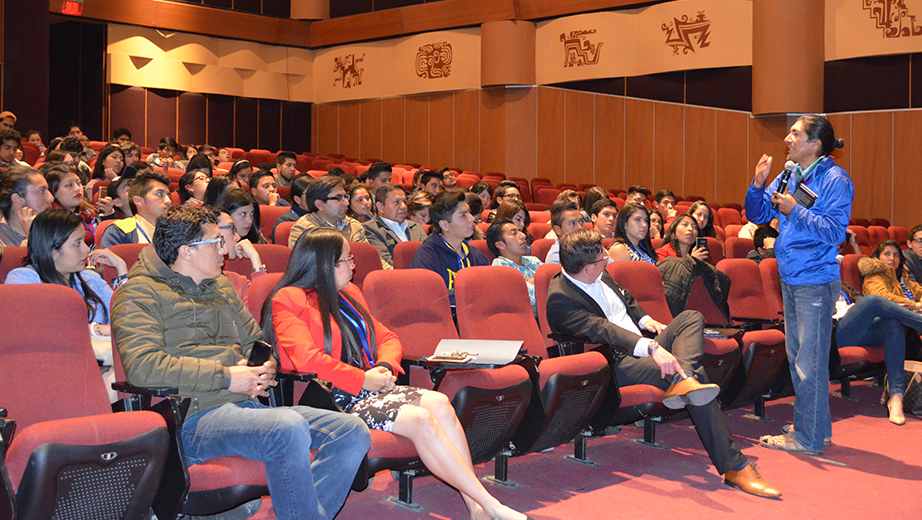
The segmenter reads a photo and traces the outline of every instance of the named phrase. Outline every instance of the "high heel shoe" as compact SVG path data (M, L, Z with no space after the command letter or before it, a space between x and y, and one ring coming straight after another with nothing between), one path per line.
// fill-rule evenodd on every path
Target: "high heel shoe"
M892 396L887 404L890 422L897 425L901 425L905 424L905 418L902 406L902 400L896 396Z

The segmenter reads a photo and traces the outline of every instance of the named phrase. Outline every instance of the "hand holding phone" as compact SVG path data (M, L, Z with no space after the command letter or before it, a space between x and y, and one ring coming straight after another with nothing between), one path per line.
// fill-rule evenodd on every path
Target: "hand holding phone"
M695 247L698 248L704 248L706 251L708 248L707 239L704 237L700 237L696 238L696 243Z
M261 366L272 359L272 347L267 343L263 341L256 341L252 348L248 359L247 366L253 367L256 366Z

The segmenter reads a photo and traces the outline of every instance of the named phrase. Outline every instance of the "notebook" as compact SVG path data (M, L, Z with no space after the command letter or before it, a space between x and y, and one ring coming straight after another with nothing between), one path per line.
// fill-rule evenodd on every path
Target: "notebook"
M513 361L523 345L524 341L470 340L464 340L442 339L437 347L435 353L426 359L430 361L452 362L478 364L504 365Z

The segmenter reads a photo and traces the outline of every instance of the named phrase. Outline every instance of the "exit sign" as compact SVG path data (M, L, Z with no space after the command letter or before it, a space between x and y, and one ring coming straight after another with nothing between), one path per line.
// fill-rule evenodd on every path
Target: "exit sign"
M61 11L63 14L70 15L81 16L83 7L83 0L64 0Z

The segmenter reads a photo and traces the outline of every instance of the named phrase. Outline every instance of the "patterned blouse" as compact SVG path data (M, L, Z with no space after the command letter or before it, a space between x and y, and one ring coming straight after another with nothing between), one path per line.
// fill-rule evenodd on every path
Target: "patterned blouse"
M492 265L498 265L511 267L522 273L526 279L531 304L534 310L536 310L536 306L535 287L533 282L527 281L527 279L534 279L538 267L544 264L536 257L528 256L522 256L522 266L508 259L500 256L494 259Z

